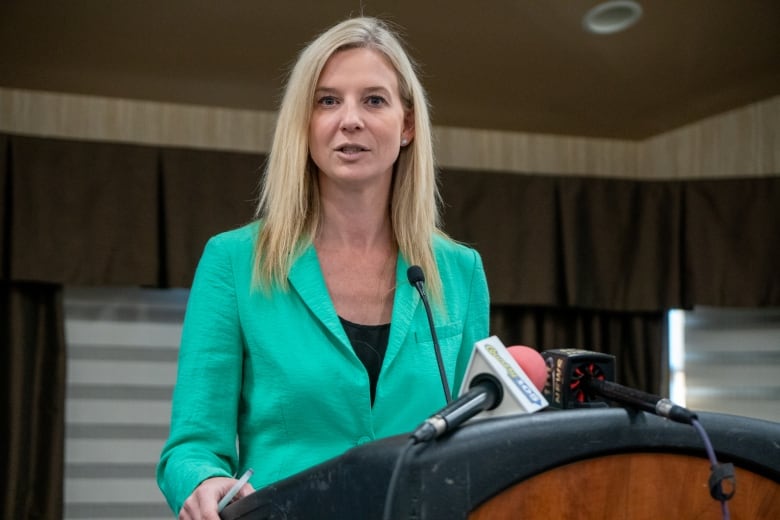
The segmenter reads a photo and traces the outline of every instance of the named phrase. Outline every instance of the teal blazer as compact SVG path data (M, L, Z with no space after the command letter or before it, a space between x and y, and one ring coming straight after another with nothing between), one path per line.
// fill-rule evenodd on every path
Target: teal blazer
M407 281L408 262L400 254L396 266L396 287L388 344L372 407L368 374L354 352L330 298L313 245L306 248L292 266L288 277L290 289L265 293L252 285L253 254L258 222L211 238L206 246L193 281L183 327L169 438L164 446L157 470L158 484L175 513L198 484L209 477L232 476L249 468L255 469L251 483L257 489L339 455L350 448L380 438L409 432L446 404L425 311L417 292ZM487 285L481 259L475 250L438 236L434 239L434 251L443 283L443 306L434 306L434 318L448 380L454 395L457 391L475 342L488 336L489 302Z

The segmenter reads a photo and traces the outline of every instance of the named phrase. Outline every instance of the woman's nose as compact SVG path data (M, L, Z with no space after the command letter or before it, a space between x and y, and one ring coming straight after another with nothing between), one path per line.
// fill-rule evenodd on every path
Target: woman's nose
M352 131L361 129L364 127L364 123L360 109L360 107L354 103L349 102L345 102L343 106L341 125L341 129L345 131Z

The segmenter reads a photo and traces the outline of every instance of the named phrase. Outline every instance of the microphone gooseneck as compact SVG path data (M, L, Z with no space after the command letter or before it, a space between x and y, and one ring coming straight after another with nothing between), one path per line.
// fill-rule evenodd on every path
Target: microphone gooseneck
M592 378L587 381L588 388L596 394L619 403L627 405L685 424L692 424L697 417L695 413L677 404L666 398L624 386L614 382Z
M440 347L435 328L431 310L424 287L425 278L422 269L416 265L412 265L407 271L407 276L410 284L416 288L424 305L431 334L439 372L446 401L448 403L452 402L451 392L448 384Z

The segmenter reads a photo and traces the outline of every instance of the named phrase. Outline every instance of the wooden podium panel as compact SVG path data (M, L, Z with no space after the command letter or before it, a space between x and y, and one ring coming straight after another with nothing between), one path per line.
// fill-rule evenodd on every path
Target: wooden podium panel
M631 453L603 457L576 462L555 468L512 486L479 507L468 516L469 520L512 520L520 518L527 520L571 519L584 520L640 520L679 519L718 520L722 519L721 504L710 496L708 487L709 460L697 457L662 453ZM728 505L732 520L775 520L780 518L780 484L749 471L736 468L737 491Z

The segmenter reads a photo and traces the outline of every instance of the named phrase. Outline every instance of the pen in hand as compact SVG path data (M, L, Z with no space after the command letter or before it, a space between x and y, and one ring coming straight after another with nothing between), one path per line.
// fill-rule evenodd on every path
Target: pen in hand
M253 471L250 467L241 477L231 488L228 492L219 502L217 508L217 512L220 513L232 500L244 485L246 484L253 474Z

